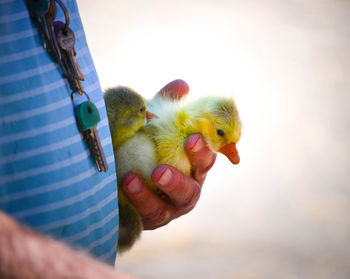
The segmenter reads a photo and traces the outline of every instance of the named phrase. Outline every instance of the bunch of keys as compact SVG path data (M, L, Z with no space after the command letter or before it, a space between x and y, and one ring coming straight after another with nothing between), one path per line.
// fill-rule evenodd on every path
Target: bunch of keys
M76 52L74 48L76 40L74 33L69 27L70 19L68 11L61 0L26 0L27 5L31 16L37 24L41 32L42 40L44 48L51 54L53 58L61 67L64 76L68 81L72 92L72 103L74 93L81 95L86 94L88 101L81 104L75 109L75 113L78 126L88 146L97 168L99 172L103 171L107 173L108 167L100 141L97 129L97 125L100 120L100 116L96 107L90 100L82 85L81 81L84 81L84 76L76 58ZM57 10L56 1L63 11L65 16L65 23L55 20L57 14Z
M74 47L76 40L73 31L69 28L70 18L68 11L64 5L60 0L26 0L29 11L31 16L37 24L41 32L43 45L48 51L56 62L60 65L64 76L68 81L73 92L80 92L83 88L81 83L84 79L84 76L77 61ZM59 4L63 11L65 16L65 23L55 20L57 13L56 1Z

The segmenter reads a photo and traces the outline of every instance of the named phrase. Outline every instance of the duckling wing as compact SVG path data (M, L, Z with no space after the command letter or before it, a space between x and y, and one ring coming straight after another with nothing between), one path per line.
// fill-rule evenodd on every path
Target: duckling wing
M186 127L183 126L181 122L181 117L182 113L179 113L174 107L170 107L168 110L158 109L158 114L160 111L162 116L150 122L150 123L143 127L143 131L145 131L154 144L157 161L158 164L168 164L175 167L184 174L188 175L190 174L191 166L185 150L185 143L188 136Z
M130 172L136 173L143 178L147 185L153 188L153 184L151 179L151 175L153 170L157 165L157 159L155 150L155 146L153 142L146 134L142 132L138 132L135 136L120 146L116 154L116 166L117 170L118 184L120 185L126 174Z

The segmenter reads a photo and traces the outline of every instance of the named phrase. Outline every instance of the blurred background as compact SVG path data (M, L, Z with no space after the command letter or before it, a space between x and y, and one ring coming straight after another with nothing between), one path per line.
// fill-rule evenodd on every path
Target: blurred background
M221 0L180 0L176 1L162 0L139 1L135 0L108 0L103 1L79 0L78 2L88 41L103 89L117 84L130 86L149 99L167 83L180 77L190 84L190 95L215 94L233 95L239 108L243 124L243 135L238 146L242 162L237 166L231 165L228 159L218 154L217 162L207 177L200 200L193 211L160 229L144 232L142 238L132 250L117 258L116 269L146 278L199 279L317 278L348 279L350 275L350 81L350 0L253 0L249 1Z

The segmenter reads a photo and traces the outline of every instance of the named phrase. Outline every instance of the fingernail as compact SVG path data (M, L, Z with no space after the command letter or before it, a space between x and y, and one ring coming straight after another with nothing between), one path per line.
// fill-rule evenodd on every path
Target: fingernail
M130 175L124 179L124 184L127 188L128 192L132 193L136 193L140 191L141 189L141 185L139 181L136 176L137 175Z
M187 141L187 146L191 151L192 152L197 152L202 149L203 145L203 141L199 139L201 138L199 134L195 134L195 135L190 136L188 140Z
M170 169L166 167L159 169L160 175L158 179L158 184L159 184L163 186L169 184L172 178L172 173Z

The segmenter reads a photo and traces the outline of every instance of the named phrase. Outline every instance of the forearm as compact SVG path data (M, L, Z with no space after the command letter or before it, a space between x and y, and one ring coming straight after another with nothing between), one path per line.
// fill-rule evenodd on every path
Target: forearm
M93 259L82 253L76 252L59 242L44 236L39 235L32 232L19 224L0 211L0 278L9 279L32 279L36 278L59 279L76 279L85 278L83 279L102 278L106 279L113 278L126 279L130 277L119 274L110 267Z

